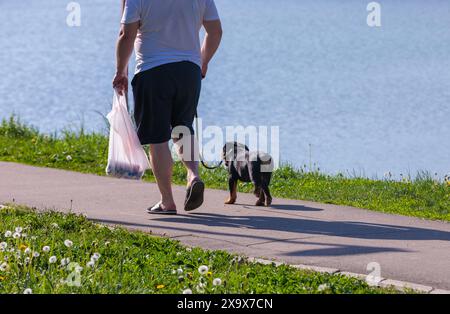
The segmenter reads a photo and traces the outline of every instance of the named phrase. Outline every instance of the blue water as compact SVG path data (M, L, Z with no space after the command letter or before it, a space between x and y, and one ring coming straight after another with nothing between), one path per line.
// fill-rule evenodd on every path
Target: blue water
M216 0L224 26L223 45L211 65L208 77L204 82L199 112L207 125L280 125L281 159L299 166L313 162L323 171L331 173L353 171L370 177L390 171L397 175L427 170L441 177L450 170L450 2L446 0L397 0L381 1L382 27L370 28L366 23L368 0ZM107 0L81 0L81 27L69 28L66 23L68 1L56 0L0 0L0 68L2 72L0 83L0 118L16 114L46 133L65 128L79 129L81 125L90 130L102 131L105 127L103 119L96 111L108 113L112 98L111 81L114 71L114 48L120 14L119 5Z

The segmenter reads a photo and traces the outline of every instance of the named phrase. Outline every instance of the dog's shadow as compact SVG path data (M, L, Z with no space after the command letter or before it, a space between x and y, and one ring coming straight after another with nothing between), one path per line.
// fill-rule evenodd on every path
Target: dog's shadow
M224 206L236 206L234 205L242 206L249 209L273 209L277 210L294 211L322 211L324 210L320 208L306 207L308 206L289 204L272 204L269 206L257 206L253 204L236 203L231 205L228 204Z

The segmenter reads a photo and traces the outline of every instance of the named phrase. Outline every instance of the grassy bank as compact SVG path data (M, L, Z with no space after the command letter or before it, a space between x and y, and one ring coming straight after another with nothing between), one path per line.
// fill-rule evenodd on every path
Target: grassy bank
M155 237L139 232L132 232L119 228L112 228L93 223L81 216L49 212L37 213L22 207L6 207L0 210L0 293L172 293L181 293L191 291L195 293L395 293L392 289L374 288L359 280L342 276L303 271L286 266L265 265L250 263L244 258L221 251L207 251L197 248L191 249L180 245L177 241Z
M276 171L271 185L273 196L352 206L390 213L450 221L450 187L448 183L435 181L430 175L420 175L413 179L400 182L391 180L375 180L357 177L346 177L342 175L332 176L316 172L307 172L301 169L297 170L289 166L284 166ZM12 118L0 124L0 160L19 162L33 165L65 169L101 175L105 174L108 141L106 136L99 134L91 134L68 132L63 132L62 136L57 137L40 134L37 130L20 123L17 119ZM223 169L218 169L213 171L202 169L202 176L208 188L227 189L227 172ZM185 172L180 163L176 163L173 180L177 184L185 184ZM251 185L241 184L240 191L251 192ZM145 175L144 180L155 181L150 172Z

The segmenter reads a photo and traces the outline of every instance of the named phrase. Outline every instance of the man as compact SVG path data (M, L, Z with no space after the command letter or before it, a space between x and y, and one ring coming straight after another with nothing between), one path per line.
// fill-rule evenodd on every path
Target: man
M177 147L180 157L187 170L187 190L184 209L189 211L200 207L203 202L204 184L200 178L198 168L198 158L193 152L199 153L192 126L200 94L202 78L206 77L209 63L220 45L222 34L221 24L214 0L123 0L123 13L120 32L116 48L117 65L116 74L113 80L113 86L121 94L127 91L128 85L127 66L134 47L136 56L135 76L131 82L135 104L134 115L137 127L137 132L142 145L149 144L150 161L161 196L160 202L147 210L152 214L176 214L176 206L173 198L171 183L173 162L168 143L172 137ZM203 25L206 33L202 47L200 47L199 31ZM181 134L172 131L181 127L188 131Z

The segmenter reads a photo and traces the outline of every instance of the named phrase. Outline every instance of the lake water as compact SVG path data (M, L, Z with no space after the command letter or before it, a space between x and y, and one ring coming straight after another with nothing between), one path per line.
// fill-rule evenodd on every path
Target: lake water
M381 27L371 28L366 24L368 0L216 0L224 26L223 44L211 66L208 78L204 82L199 112L206 125L280 125L280 159L301 166L312 161L324 171L330 173L352 171L369 176L381 176L387 171L414 175L417 170L427 170L442 176L450 170L450 0L399 0L381 1ZM103 118L97 112L108 113L112 98L111 81L114 71L114 48L120 14L119 1L101 0L81 0L81 27L68 27L66 23L68 0L0 0L0 68L2 72L0 83L0 118L8 117L13 113L47 133L67 127L78 130L82 124L89 130L101 131L105 128Z

